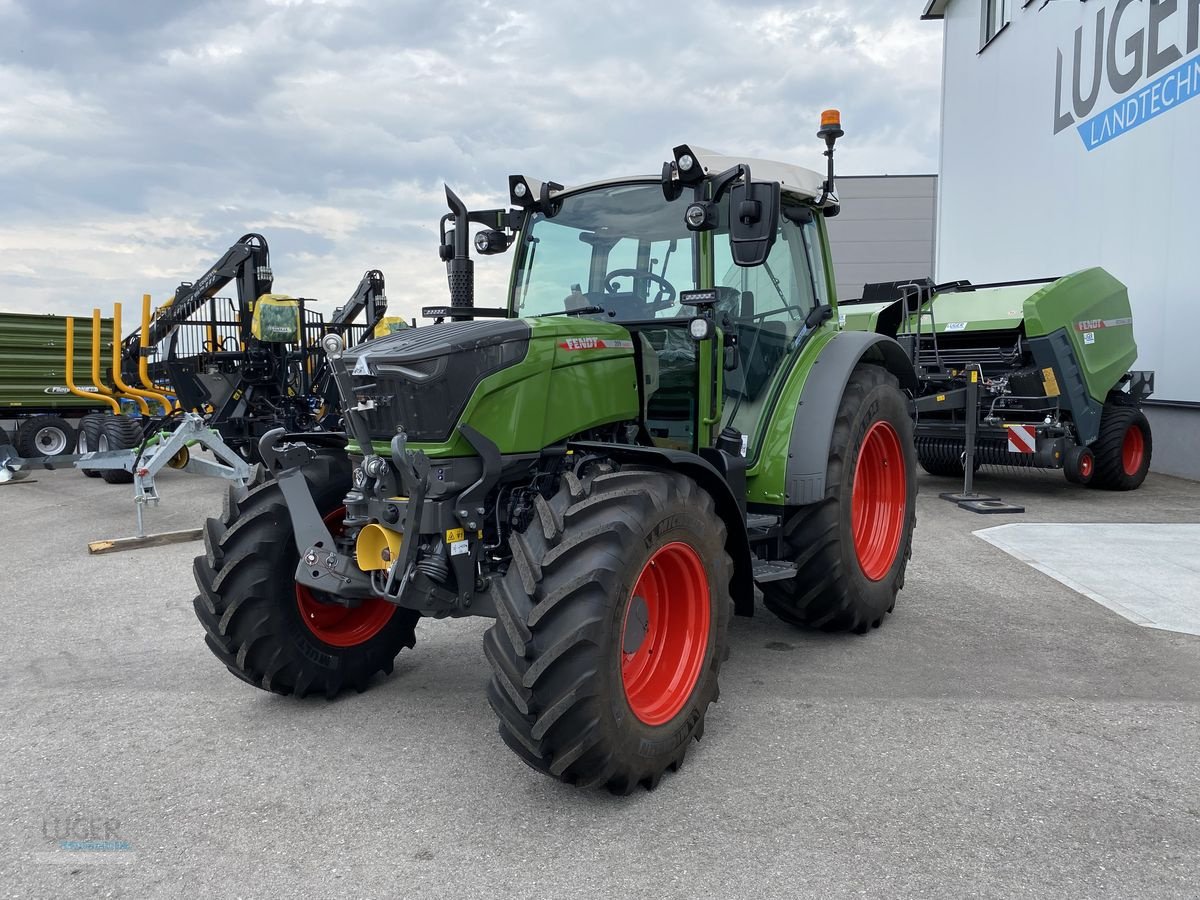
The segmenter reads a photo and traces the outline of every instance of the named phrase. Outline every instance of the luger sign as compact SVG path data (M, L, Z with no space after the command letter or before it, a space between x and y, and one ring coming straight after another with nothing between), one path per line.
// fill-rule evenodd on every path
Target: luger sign
M1086 149L1090 151L1200 94L1200 55L1192 56L1200 45L1200 0L1119 0L1111 10L1102 7L1095 13L1094 33L1084 25L1074 31L1072 81L1069 98L1064 83L1064 50L1057 51L1054 127L1055 135L1075 124ZM1098 113L1092 114L1105 82L1120 99ZM1153 79L1134 91L1139 82L1146 78ZM1168 40L1170 34L1180 35L1176 41ZM1137 16L1135 24L1126 19ZM1130 24L1139 25L1131 32Z

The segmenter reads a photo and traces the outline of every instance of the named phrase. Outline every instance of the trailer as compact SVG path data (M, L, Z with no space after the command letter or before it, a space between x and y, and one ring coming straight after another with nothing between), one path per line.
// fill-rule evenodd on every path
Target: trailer
M69 389L66 367L66 317L58 315L0 312L0 427L0 444L11 443L25 456L50 456L73 453L77 446L81 418L109 408L100 388L89 384L82 388L82 395ZM76 373L92 372L93 346L110 353L112 345L112 319L98 316L81 324L72 356Z

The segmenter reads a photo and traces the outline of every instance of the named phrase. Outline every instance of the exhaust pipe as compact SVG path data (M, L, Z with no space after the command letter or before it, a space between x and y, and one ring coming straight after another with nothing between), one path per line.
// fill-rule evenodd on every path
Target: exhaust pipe
M454 219L453 244L453 254L447 261L447 268L451 309L469 310L474 309L474 261L469 257L470 239L470 224L468 211L464 202L446 185L446 198ZM465 321L472 317L468 314L451 316L452 321Z

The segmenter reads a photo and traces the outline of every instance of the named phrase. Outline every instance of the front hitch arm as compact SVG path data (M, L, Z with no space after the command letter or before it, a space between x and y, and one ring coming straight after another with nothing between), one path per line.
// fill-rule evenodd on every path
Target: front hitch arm
M294 539L300 558L295 575L297 583L322 592L343 605L353 605L354 601L376 596L369 577L357 567L352 554L342 554L317 507L302 467L316 456L312 449L303 444L278 445L277 441L286 433L284 428L276 428L264 435L259 444L260 454L279 486L293 527Z

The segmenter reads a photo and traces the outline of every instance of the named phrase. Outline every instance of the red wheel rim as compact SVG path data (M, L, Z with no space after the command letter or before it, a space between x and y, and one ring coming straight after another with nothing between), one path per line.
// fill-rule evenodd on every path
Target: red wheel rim
M352 647L368 641L382 630L390 620L397 607L381 599L375 598L365 600L358 607L349 608L319 600L316 594L309 587L296 583L295 588L296 599L301 618L311 633L326 644L343 648ZM335 537L342 533L345 508L341 506L323 518Z
M1139 473L1144 460L1145 448L1145 440L1141 428L1136 424L1130 426L1123 439L1122 454L1123 469L1126 475L1135 475Z
M1089 452L1085 452L1080 455L1078 467L1080 475L1084 478L1089 478L1092 474L1094 463L1094 456Z
M710 593L707 575L700 557L692 547L679 541L660 547L646 563L633 588L622 625L621 642L622 649L621 672L626 699L635 716L646 725L660 725L673 719L689 700L699 678L709 644L710 612Z
M864 437L856 465L852 493L851 523L855 549L859 564L865 576L872 581L880 581L891 568L899 551L904 529L907 494L905 463L898 434L888 422L876 421Z

